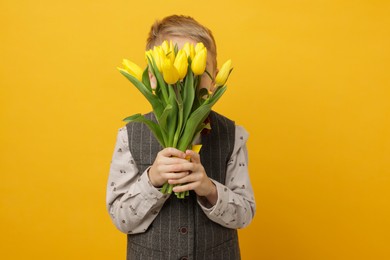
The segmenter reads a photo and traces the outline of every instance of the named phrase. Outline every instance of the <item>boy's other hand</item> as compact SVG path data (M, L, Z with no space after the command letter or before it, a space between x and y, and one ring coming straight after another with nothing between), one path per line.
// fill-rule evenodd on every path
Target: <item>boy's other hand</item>
M199 154L191 150L187 150L185 155L190 157L191 161L183 165L183 168L181 168L181 171L186 172L190 172L190 174L187 174L182 177L168 180L169 184L182 184L179 186L175 186L173 189L174 192L181 192L189 190L194 190L198 196L204 197L208 200L211 205L215 205L217 201L218 197L216 186L214 184L207 175L203 166L201 163Z

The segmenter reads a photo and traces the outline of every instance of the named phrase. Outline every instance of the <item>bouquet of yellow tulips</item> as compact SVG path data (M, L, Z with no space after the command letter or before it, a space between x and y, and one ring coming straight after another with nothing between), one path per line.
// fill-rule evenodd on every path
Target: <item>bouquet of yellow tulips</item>
M232 70L231 61L229 60L224 63L213 82L213 92L206 89L198 89L202 73L210 74L206 71L207 49L201 42L194 45L190 43L185 43L182 49L178 49L177 45L174 46L172 42L164 41L160 46L156 46L145 53L148 66L143 71L139 66L128 60L124 59L122 64L124 68L118 68L121 73L140 91L151 104L157 123L144 117L141 113L133 115L124 119L125 123L134 121L145 123L149 128L162 147L173 147L183 151L190 149L193 141L197 134L205 128L209 128L209 125L204 122L211 110L212 106L216 103L226 90L226 82ZM161 193L172 193L173 185L167 183L162 186ZM153 74L156 80L156 86L152 86L149 73ZM183 198L188 195L188 191L175 194L179 198Z

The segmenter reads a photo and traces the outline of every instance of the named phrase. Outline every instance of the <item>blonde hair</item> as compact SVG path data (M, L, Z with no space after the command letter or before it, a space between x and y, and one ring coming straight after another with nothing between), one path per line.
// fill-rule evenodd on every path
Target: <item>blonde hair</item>
M210 54L212 55L214 63L214 67L218 66L216 60L217 55L216 44L211 30L207 28L199 23L193 18L188 16L178 15L173 15L164 18L160 21L158 20L153 24L151 28L147 39L146 48L148 50L152 48L156 45L161 43L165 38L170 36L188 38L193 40L197 42L202 42L205 46Z

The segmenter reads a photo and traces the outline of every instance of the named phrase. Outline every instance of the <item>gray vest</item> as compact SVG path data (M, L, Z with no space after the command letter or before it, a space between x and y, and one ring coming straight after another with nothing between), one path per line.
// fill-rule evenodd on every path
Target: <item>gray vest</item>
M144 233L136 234L128 234L127 255L127 260L168 260L175 259L233 260L240 259L237 231L222 226L208 219L197 203L195 192L190 191L190 196L184 199L178 199L173 195L167 200L153 222ZM207 134L202 136L202 148L200 154L202 163L209 177L221 183L225 183L227 165L233 150L235 134L235 127L234 122L212 111L209 116L212 130ZM132 122L127 125L130 149L140 173L153 163L157 154L162 148L145 124ZM146 117L155 120L153 113L148 113Z

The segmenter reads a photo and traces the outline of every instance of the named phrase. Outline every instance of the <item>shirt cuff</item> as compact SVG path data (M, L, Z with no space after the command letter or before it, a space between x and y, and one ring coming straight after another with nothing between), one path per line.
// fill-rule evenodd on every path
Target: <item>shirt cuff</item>
M228 198L227 187L216 181L211 179L211 180L215 185L217 189L217 197L218 197L217 201L215 205L210 207L207 207L208 201L203 197L198 197L198 203L206 215L210 215L219 216L222 211L222 209L227 207L228 202Z
M148 174L148 171L150 167L148 167L138 179L140 192L144 198L145 200L156 199L158 200L163 199L167 199L169 196L169 194L162 194L158 188L154 187L150 181Z

